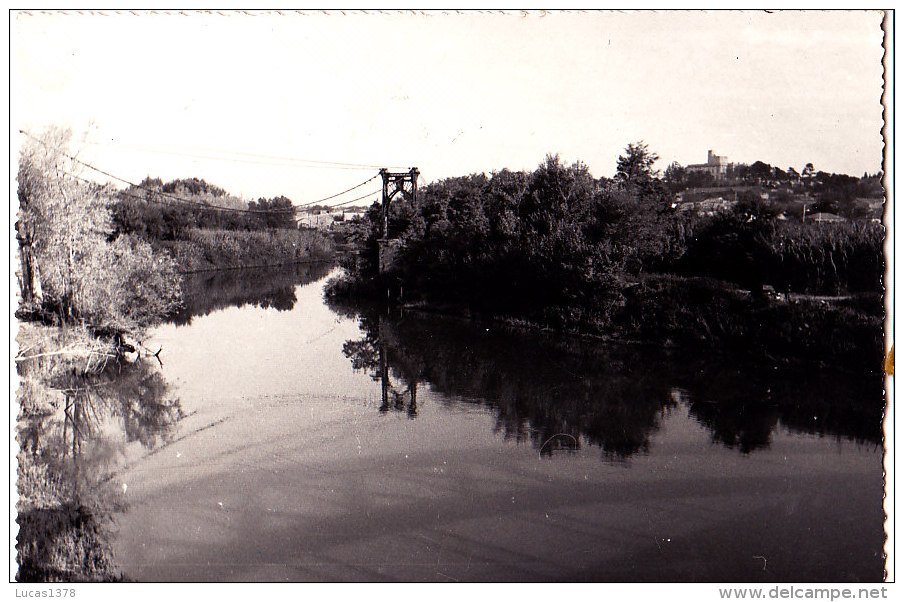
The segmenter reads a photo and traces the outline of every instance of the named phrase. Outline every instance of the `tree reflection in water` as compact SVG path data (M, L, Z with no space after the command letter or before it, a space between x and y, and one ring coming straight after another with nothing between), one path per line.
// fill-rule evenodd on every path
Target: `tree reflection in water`
M183 282L183 307L169 319L177 325L189 325L193 317L206 315L218 309L249 304L264 308L272 308L282 311L292 310L296 302L295 287L313 282L326 276L332 268L332 263L318 262L277 267L221 270L185 274Z
M154 362L143 358L131 364L114 361L92 369L84 363L61 359L49 371L49 381L40 393L31 385L32 402L23 411L19 424L20 456L18 486L21 497L17 508L19 531L17 542L20 581L73 581L117 578L107 532L110 513L123 509L122 484L114 482L113 476L130 443L137 442L146 449L155 448L171 437L182 412L179 401L169 396L167 385ZM45 396L41 403L36 403L38 394ZM58 402L49 397L58 394Z
M381 412L400 410L417 416L417 384L426 382L450 404L471 403L490 407L496 415L496 429L509 439L528 440L544 455L588 445L600 447L606 460L621 460L649 450L651 438L668 414L681 408L711 433L713 441L746 453L769 446L775 429L841 438L880 445L883 402L882 375L847 374L828 370L780 369L773 365L694 352L681 352L645 346L606 344L409 311L391 314L347 306L329 301L334 311L359 317L365 337L345 342L343 350L355 369L366 370L382 387Z
M143 357L131 364L112 364L98 373L85 373L74 368L54 375L49 385L63 395L62 411L34 415L27 418L20 432L23 449L34 454L40 453L43 461L57 464L58 473L71 475L77 481L99 482L104 479L103 471L110 468L124 451L127 444L138 441L146 449L152 449L172 436L176 424L183 415L179 400L168 396L169 389L155 362Z
M422 367L413 364L406 358L396 358L396 362L405 363L400 369L396 363L395 371L406 386L402 390L394 384L390 373L389 352L386 342L388 337L379 324L376 338L370 331L363 339L346 341L343 346L343 353L351 360L353 369L368 372L375 381L381 382L381 404L378 411L385 414L391 410L406 412L409 418L413 419L417 417L417 384Z

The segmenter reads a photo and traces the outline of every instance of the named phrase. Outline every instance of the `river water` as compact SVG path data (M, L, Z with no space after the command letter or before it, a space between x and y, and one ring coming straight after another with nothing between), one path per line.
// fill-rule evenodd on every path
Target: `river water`
M115 557L126 578L141 581L874 581L883 579L882 378L744 364L704 354L586 342L411 311L382 311L327 304L322 297L328 266L300 266L288 271L219 272L192 278L184 312L151 333L147 346L161 349L162 371L184 414L163 444L134 456L114 476L122 484L127 509L116 517Z

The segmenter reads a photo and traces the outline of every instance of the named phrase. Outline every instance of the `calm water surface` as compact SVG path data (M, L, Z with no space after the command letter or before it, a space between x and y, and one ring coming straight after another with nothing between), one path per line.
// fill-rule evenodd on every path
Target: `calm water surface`
M164 445L134 455L116 477L126 486L128 510L117 516L116 558L127 578L142 581L356 581L813 581L877 581L883 578L882 380L829 372L781 370L772 365L749 366L705 356L631 346L605 346L414 312L381 312L325 304L323 294L328 267L302 266L286 271L221 272L194 277L185 312L155 331L147 346L161 348L162 373L179 399L183 416Z

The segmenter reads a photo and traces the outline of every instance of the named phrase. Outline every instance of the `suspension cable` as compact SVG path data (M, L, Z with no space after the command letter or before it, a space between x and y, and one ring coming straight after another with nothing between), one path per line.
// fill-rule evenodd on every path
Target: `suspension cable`
M305 208L334 198L361 187L370 182L380 175L379 173L356 185L343 191L311 202L285 209L243 209L199 202L186 199L171 193L155 190L108 172L67 153L60 151L60 154L81 165L106 176L129 185L184 204L196 206L206 210L215 210L242 213L272 214L285 213L295 213ZM18 130L24 135L36 141L49 149L45 142L23 130ZM91 183L90 181L70 173L62 172L71 177ZM125 195L142 200L151 200L130 194Z

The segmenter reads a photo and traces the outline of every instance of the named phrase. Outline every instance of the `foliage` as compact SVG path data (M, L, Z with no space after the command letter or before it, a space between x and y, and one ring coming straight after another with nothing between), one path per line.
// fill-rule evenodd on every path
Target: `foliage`
M112 208L114 229L117 234L131 234L146 240L153 248L168 251L182 271L283 264L289 262L320 260L332 256L331 243L321 234L308 231L296 232L295 210L291 200L283 196L246 202L207 182L195 178L164 183L159 179L147 178L138 185L118 192Z
M631 156L618 181L596 180L584 164L562 165L558 157L550 155L533 173L502 171L490 175L478 174L431 183L420 191L416 204L406 200L392 204L390 214L390 237L398 237L402 244L390 271L382 276L385 280L400 279L407 294L466 307L470 311L511 316L569 330L588 328L597 330L607 324L613 311L623 303L622 288L649 257L671 253L671 236L664 225L670 212L666 188L652 177L651 167L655 157L642 145L630 145ZM361 281L377 276L378 213L375 208L367 215L366 232L360 232L362 254L351 268Z
M653 167L654 163L659 159L658 155L649 151L648 146L641 141L627 145L624 155L618 157L615 179L620 185L642 187L650 184L659 174Z
M134 236L122 235L105 245L105 252L92 254L86 269L91 273L105 276L87 279L81 292L82 306L81 313L90 318L95 327L103 330L130 331L152 323L173 311L181 302L180 278L171 259L163 254L155 254L149 244Z
M272 265L281 265L304 261L326 260L332 257L332 242L321 232L314 230L277 229L271 230L245 231L192 228L185 233L184 239L173 241L152 241L155 245L170 252L181 271L186 272L209 269L246 267Z
M790 363L821 363L863 372L874 372L882 365L883 335L880 296L874 292L858 303L829 303L823 299L804 297L786 297L780 300L758 299L721 281L665 275L647 276L628 292L628 300L619 321L624 333L638 339L684 346L702 346L721 349L755 357L779 358Z
M246 202L229 194L223 189L196 178L176 180L165 183L158 178L147 178L137 185L130 187L117 193L117 198L112 208L114 229L118 232L138 234L143 237L164 240L175 240L184 239L187 232L194 228L241 230L260 230L277 228L292 229L296 228L294 205L288 197L260 198L256 201Z
M279 196L271 199L260 198L257 202L252 201L248 206L249 210L259 212L250 217L254 219L265 228L285 228L292 229L296 228L295 219L294 207L290 199L283 196Z
M38 140L29 140L21 149L18 175L19 219L18 230L22 269L20 277L23 303L34 309L49 311L70 322L83 322L99 329L112 328L120 330L139 328L154 322L178 304L178 280L173 262L166 256L154 256L149 247L129 238L117 237L113 232L109 207L111 192L77 177L78 165L69 149L71 136L68 131L50 129Z
M690 219L682 232L683 253L662 263L663 270L690 276L706 276L734 282L751 290L757 290L767 283L779 291L829 295L881 291L884 270L882 247L885 232L881 224L869 222L847 222L814 224L777 220L774 211L761 200L740 201L731 211Z
M580 324L604 320L608 308L621 302L611 261L612 244L602 238L607 214L598 207L604 196L599 182L593 179L584 165L562 166L557 156L551 156L533 173L502 171L488 177L482 174L445 180L423 188L416 205L404 201L393 207L390 217L390 233L401 230L402 247L392 273L404 279L406 289L435 298L463 302L477 312L506 313L565 328L577 328ZM364 250L368 256L374 242L373 231Z
M190 178L186 179L177 179L164 184L159 179L156 181L160 186L163 192L176 194L207 195L217 198L228 196L225 190L212 184L207 183L205 180L196 178Z
M234 229L258 229L267 226L260 216L246 213L247 203L226 193L223 189L194 178L187 180L174 180L165 184L158 178L147 178L136 186L131 186L117 193L112 207L113 223L116 232L138 235L148 239L175 240L183 238L189 229L199 227Z
M679 210L673 192L688 180L681 166L671 165L661 179L653 168L656 158L642 142L628 145L613 179L595 179L581 162L565 167L554 154L532 172L500 172L451 178L423 186L417 198L394 201L389 211L389 236L394 255L383 271L377 266L381 211L376 205L362 218L344 227L349 241L357 243L358 252L345 260L346 277L331 283L327 293L333 297L386 294L464 314L492 316L568 331L646 338L664 335L689 342L708 340L717 344L737 345L747 337L760 337L781 353L813 352L828 362L833 349L843 358L850 352L843 340L881 347L881 307L848 311L835 299L827 309L810 295L881 294L883 226L867 221L823 225L787 219L783 211L794 206L794 196L775 189L776 200L766 200L755 186L735 191L734 199L706 214ZM793 178L794 170L778 170L760 162L737 168L736 173L768 186L774 178ZM842 338L827 335L824 347L802 342L810 313ZM673 275L681 285L674 289L649 287L650 277ZM780 306L767 297L770 290L798 295L793 306ZM769 326L764 330L745 319L752 314ZM686 300L673 304L660 297L669 293ZM820 172L812 171L813 188L821 185ZM792 320L777 328L770 320Z

